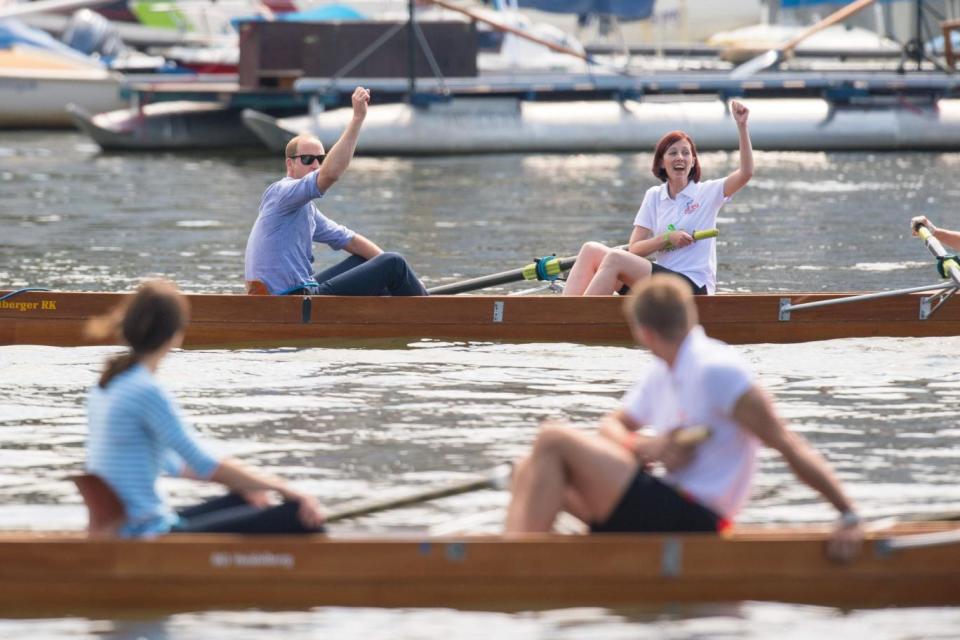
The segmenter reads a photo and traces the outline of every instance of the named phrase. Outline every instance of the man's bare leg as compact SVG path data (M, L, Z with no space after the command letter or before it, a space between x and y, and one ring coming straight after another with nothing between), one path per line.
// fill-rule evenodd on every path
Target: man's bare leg
M603 521L612 512L626 487L637 471L638 465L632 453L608 439L556 423L545 423L540 429L531 454L515 468L512 499L508 509L505 529L506 533L550 531L558 513L567 507L574 515L587 522Z
M625 251L614 250L603 259L592 281L585 291L583 295L611 295L620 289L621 283L632 285L638 281L650 276L652 272L652 263L647 259Z

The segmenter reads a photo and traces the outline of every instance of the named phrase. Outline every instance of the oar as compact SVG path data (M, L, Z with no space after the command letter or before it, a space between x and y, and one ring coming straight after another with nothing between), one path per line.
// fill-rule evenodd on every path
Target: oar
M504 488L509 480L512 470L512 464L503 464L493 468L480 477L440 487L431 488L411 493L404 496L359 502L333 510L327 515L326 522L330 523L383 511L412 505L440 498L457 495L479 490L494 488Z
M472 291L503 284L528 280L545 280L553 278L562 272L571 269L576 262L577 256L571 256L560 258L553 256L547 256L520 268L479 277L455 283L441 285L428 289L429 295L450 295ZM716 229L694 231L693 236L697 241L718 236L720 232ZM626 249L628 245L619 245L616 249Z
M942 277L952 279L956 286L960 286L960 264L958 264L956 257L947 253L938 239L933 236L928 227L922 224L916 224L914 230L930 251L938 260L938 269Z
M765 69L778 65L791 53L793 49L803 41L818 32L851 16L875 2L875 0L856 0L833 13L805 30L790 40L740 65L733 70L729 77L734 80L741 80Z
M108 4L116 0L39 0L34 2L16 4L8 7L0 8L0 19L51 11L65 11Z

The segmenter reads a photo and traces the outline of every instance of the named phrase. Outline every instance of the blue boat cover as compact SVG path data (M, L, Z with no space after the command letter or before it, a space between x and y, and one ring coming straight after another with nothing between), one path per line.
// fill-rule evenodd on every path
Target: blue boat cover
M91 63L93 59L57 40L44 31L29 26L18 20L10 18L0 20L0 49L9 49L15 46L26 46L48 51L86 62Z
M651 16L655 0L517 0L520 7L550 12L582 15L604 15L613 16L623 20L644 20Z

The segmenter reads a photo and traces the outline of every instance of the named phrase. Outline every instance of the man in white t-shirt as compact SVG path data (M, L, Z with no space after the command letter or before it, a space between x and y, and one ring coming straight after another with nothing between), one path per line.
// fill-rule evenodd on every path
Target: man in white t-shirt
M732 521L749 496L759 444L779 450L797 477L823 495L841 514L830 547L831 554L845 560L858 552L863 533L858 516L826 461L801 437L788 429L737 353L725 344L707 337L697 323L697 312L689 286L675 275L657 275L637 285L624 307L636 342L648 348L658 360L624 397L623 406L601 420L599 436L552 422L542 425L530 456L518 464L514 473L513 494L506 521L506 532L550 531L558 511L565 510L590 524L593 532L658 532L721 531ZM653 474L661 466L665 473Z

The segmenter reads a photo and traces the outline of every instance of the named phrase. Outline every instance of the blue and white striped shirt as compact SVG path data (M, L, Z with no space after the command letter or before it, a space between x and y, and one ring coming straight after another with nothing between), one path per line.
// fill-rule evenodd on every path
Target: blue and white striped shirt
M87 406L89 427L86 470L101 477L117 494L125 507L127 520L119 532L122 537L135 537L166 533L177 520L177 516L158 492L157 480L161 472L179 476L187 465L198 478L210 478L220 462L197 441L195 432L182 420L179 409L172 397L155 379L146 368L138 364L112 379L105 389L94 387L89 393Z

